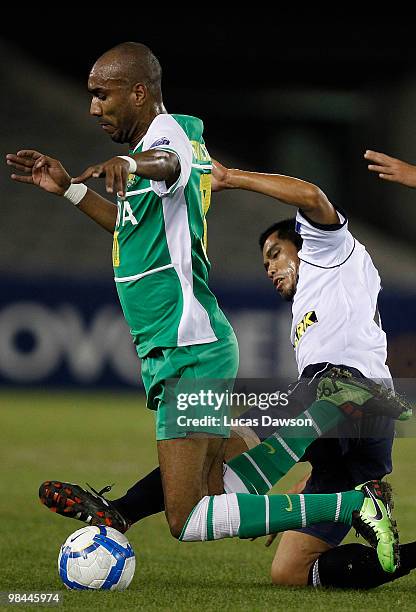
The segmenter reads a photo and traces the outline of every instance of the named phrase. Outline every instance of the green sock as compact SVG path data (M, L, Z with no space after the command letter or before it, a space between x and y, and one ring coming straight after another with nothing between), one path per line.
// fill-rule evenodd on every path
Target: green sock
M361 510L365 496L361 491L353 490L348 492L329 494L255 495L243 493L232 493L203 497L193 509L187 519L179 539L183 542L213 540L231 537L249 538L292 529L304 528L310 525L326 521L343 523L351 526L353 512Z
M296 428L296 437L292 437L294 433L294 427L284 427L255 447L247 451L228 462L228 466L240 477L249 492L262 495L268 492L300 459L309 445L323 434L345 419L345 415L331 402L324 400L317 400L304 412L295 418L312 420L312 424Z
M264 495L236 494L240 513L240 523L238 534L239 538L248 538L300 528L325 521L338 522L351 525L353 511L359 511L363 505L364 496L362 492L353 490L347 492L330 494Z

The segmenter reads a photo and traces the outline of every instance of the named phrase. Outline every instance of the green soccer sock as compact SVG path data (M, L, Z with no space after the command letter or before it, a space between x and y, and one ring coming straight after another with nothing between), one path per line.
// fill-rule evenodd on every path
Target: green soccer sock
M310 423L297 428L289 427L284 427L255 447L229 461L227 465L240 479L248 492L262 495L268 492L291 468L294 464L298 462L310 444L315 440L344 420L345 416L334 404L325 400L317 400L305 411L296 418ZM225 487L227 492L227 470L225 476ZM292 436L296 433L296 437Z
M353 512L361 510L365 495L360 491L353 490L348 492L329 494L256 495L240 493L231 493L213 496L206 496L194 507L187 520L179 539L183 541L197 541L214 540L231 537L249 538L299 528L326 521L340 522L351 526Z
M357 491L349 491L344 493L326 494L272 495L271 496L263 495L237 494L238 503L240 512L240 525L238 533L239 538L249 538L294 529L302 528L317 523L328 521L333 521L351 525L353 511L361 510L364 498L363 492Z

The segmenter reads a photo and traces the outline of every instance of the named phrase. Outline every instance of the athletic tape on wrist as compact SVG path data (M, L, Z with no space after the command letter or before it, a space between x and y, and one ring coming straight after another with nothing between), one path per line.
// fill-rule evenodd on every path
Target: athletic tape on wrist
M76 206L78 206L80 202L84 197L87 192L87 186L82 183L78 184L71 184L67 191L63 195Z
M137 168L137 163L132 157L128 156L117 156L120 158L125 160L129 162L129 174L133 174L136 172Z

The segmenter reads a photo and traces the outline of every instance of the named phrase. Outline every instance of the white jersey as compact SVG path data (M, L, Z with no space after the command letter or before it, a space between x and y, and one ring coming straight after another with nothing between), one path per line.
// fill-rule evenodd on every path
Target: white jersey
M339 212L340 224L332 225L319 225L310 220L299 210L296 219L296 230L304 241L299 255L300 260L298 284L292 307L293 319L291 333L291 340L295 350L299 374L308 365L327 362L356 368L366 377L374 379L390 379L391 375L386 364L387 352L386 333L382 330L377 309L377 299L381 287L379 274L364 246L357 241L348 230L348 221Z

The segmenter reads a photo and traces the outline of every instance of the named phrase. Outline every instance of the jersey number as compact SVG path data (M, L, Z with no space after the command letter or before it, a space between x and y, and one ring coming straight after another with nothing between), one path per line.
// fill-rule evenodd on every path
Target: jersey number
M120 258L119 247L118 236L119 232L114 230L113 241L112 255L113 265L115 267L119 267L120 265Z
M207 224L205 218L210 206L211 200L211 173L202 173L200 179L200 187L201 197L204 228L203 246L205 251L207 247Z

